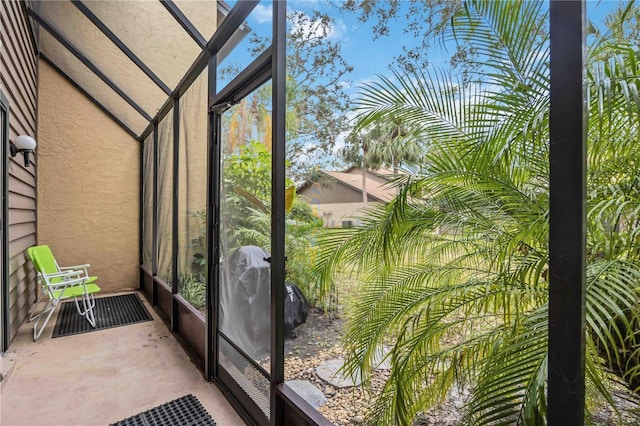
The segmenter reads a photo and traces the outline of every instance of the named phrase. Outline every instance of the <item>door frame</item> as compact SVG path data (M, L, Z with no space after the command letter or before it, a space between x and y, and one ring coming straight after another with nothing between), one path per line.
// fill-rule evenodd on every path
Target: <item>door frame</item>
M8 100L0 90L0 111L2 111L2 122L0 124L3 128L3 140L0 141L2 153L2 169L0 174L0 178L2 190L1 203L1 248L2 253L0 261L0 272L2 275L2 281L0 285L0 310L1 314L0 319L0 354L4 354L9 345L10 332L9 323L10 319L9 310L9 271L8 216L8 195L9 143L9 116L10 112Z
M209 332L209 340L210 344L207 350L211 351L212 369L212 379L227 390L250 418L250 421L259 424L268 424L269 420L255 402L249 398L219 363L218 354L219 349L218 340L219 325L218 314L220 271L220 195L222 150L221 135L221 116L230 106L234 105L271 79L272 66L271 49L267 49L218 93L209 98L210 132L212 152L210 158L211 163L209 184L211 191L210 217L212 221L209 245L209 284L212 315L207 316L210 325ZM209 84L214 83L210 80Z

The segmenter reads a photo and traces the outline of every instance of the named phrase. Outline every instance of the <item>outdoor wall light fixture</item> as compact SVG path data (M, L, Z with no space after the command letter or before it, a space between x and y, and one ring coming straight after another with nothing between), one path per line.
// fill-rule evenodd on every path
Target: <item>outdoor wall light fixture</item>
M14 157L19 153L24 153L24 163L25 167L29 167L29 153L32 153L36 146L36 140L30 136L26 135L21 135L16 137L14 143L10 142L10 152L12 157Z

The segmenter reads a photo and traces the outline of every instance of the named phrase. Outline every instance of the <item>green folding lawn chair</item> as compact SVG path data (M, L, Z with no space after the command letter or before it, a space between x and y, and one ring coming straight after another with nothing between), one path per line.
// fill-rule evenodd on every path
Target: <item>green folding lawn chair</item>
M42 287L42 291L30 316L29 321L35 320L33 335L34 342L38 339L61 300L73 298L79 315L84 316L94 329L96 325L94 310L95 306L94 294L101 290L95 283L97 277L88 275L87 268L91 265L87 264L64 267L59 266L47 244L27 248L27 254L36 269L38 278ZM37 310L41 302L46 302L41 310ZM40 320L47 314L42 324L38 327Z

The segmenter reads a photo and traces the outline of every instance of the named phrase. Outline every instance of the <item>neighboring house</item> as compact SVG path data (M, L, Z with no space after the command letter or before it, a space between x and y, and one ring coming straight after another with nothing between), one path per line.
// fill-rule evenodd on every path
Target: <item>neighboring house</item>
M308 183L298 189L298 194L304 197L312 206L316 214L323 219L324 225L328 227L352 226L363 213L364 208L387 203L393 199L397 189L389 184L393 178L393 171L384 169L367 170L366 186L367 198L367 206L363 201L363 191L362 168L352 167L343 172L321 171L323 178L320 182Z

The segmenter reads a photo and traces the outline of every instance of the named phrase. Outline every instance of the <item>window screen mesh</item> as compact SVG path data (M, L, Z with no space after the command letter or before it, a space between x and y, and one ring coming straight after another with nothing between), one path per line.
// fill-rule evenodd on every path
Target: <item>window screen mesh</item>
M208 80L207 67L188 90L180 99L179 181L179 201L178 224L179 246L178 261L179 293L196 308L204 312L205 308L207 265L206 221L208 146L207 134L208 122L208 93L207 86Z
M100 70L148 114L153 117L166 99L166 94L87 18L71 2L42 2L41 17L54 27ZM49 57L55 62L56 57Z
M251 28L246 24L241 25L234 33L231 38L222 48L218 57L218 69L216 87L218 92L226 86L236 75L238 71L247 67L263 50L264 46L270 45L272 37L272 18L265 19L265 10L272 8L273 1L261 1L259 6L252 11L245 22L250 22L254 23Z
M172 109L158 125L158 173L157 177L158 181L158 203L157 207L158 221L158 233L157 237L158 241L158 266L157 275L168 284L172 284L172 233L173 201L172 197L173 191L173 111Z
M268 418L270 415L270 383L268 378L257 368L251 363L246 360L242 354L238 351L222 337L219 335L219 362L234 380L242 389L256 404Z
M153 162L154 155L153 144L153 133L144 141L143 150L143 180L142 185L143 201L142 218L143 236L143 255L142 257L143 265L152 271L153 247L153 185L154 181Z
M148 66L171 88L174 89L201 51L198 46L169 13L160 2L129 0L124 1L97 1L85 2L86 6L103 22Z
M52 61L77 84L118 118L135 133L140 134L146 127L148 122L123 99L62 45L48 33L41 31L40 36L40 49L43 54Z
M216 1L208 0L174 0L174 2L182 12L196 28L203 37L208 41L214 33L217 27L217 22L221 22L223 16L218 14L218 6Z
M220 256L219 279L219 330L249 357L269 370L271 316L269 251L271 244L271 200L272 160L270 140L271 107L270 102L271 86L268 82L222 114L220 138L222 154L220 169L220 223L219 244Z

